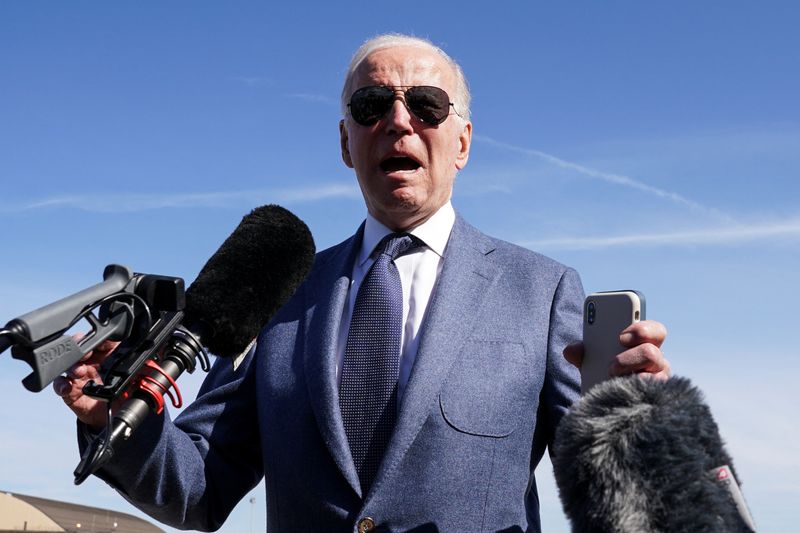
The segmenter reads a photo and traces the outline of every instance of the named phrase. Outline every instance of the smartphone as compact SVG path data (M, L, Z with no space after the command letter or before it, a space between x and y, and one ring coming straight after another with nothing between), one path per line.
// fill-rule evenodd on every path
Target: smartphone
M591 294L585 299L584 306L583 332L584 356L581 368L581 393L583 394L595 385L609 378L609 369L616 355L625 350L618 340L622 331L632 324L645 319L646 303L644 295L637 290L622 290L618 291L599 292Z

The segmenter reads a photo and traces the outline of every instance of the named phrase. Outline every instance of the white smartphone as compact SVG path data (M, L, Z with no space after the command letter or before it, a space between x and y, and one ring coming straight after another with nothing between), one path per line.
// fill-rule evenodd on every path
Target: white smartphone
M616 355L625 350L618 340L622 331L632 324L645 319L646 303L644 295L640 291L630 290L599 292L591 294L585 299L584 306L583 332L584 356L581 368L581 393L583 394L595 385L609 378L609 369Z

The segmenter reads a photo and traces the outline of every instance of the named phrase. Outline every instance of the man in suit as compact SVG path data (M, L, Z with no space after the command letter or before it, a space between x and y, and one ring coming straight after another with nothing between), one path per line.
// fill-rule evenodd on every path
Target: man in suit
M562 416L579 394L578 369L581 353L580 334L583 291L576 272L548 258L482 234L456 214L450 202L455 175L468 161L472 130L467 86L458 64L427 41L390 34L366 42L354 56L343 89L343 119L340 124L342 158L355 172L367 206L368 218L354 236L319 254L309 278L259 336L256 347L235 371L228 361L217 362L196 400L174 423L166 416L151 416L98 475L155 518L180 527L211 529L219 527L239 500L265 476L269 531L539 531L538 500L533 472ZM378 263L395 277L401 317L396 336L372 331L356 342L354 331L363 328L361 286L370 287ZM629 348L619 356L611 373L647 372L663 376L670 370L659 349L666 333L660 323L644 322L628 329L622 339ZM79 393L84 382L97 374L88 360L54 386L86 426L100 428L106 421L100 407ZM383 361L358 359L360 350L378 351L371 343L388 344L394 353L388 390L379 390L380 376L369 374ZM390 234L411 247L391 261L374 253ZM376 406L352 404L352 397L366 404L378 403L378 421L365 414ZM369 456L377 449L379 458L371 467ZM365 430L370 444L362 447Z

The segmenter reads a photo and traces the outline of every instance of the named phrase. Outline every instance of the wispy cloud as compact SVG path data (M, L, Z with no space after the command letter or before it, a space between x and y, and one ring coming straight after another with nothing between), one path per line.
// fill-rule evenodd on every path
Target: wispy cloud
M334 198L361 199L358 187L354 184L334 184L296 188L206 192L208 193L156 194L120 193L71 195L46 198L16 205L5 205L0 208L0 213L16 213L28 211L62 208L68 208L101 213L137 212L165 208L214 208L267 203L277 203L296 204Z
M524 241L517 243L523 246L538 249L580 250L637 245L641 246L726 245L744 243L762 239L800 238L800 217L783 221L755 224L740 224L689 231L656 233L644 233L613 236L587 237L567 237Z
M285 95L286 97L295 99L299 99L311 102L330 104L338 105L338 100L332 97L326 95L310 93L290 93Z
M473 139L495 147L539 158L558 167L574 171L585 176L618 185L627 187L668 200L675 203L728 221L732 220L730 216L714 208L709 207L687 198L675 192L669 191L652 186L628 176L602 171L569 161L557 157L539 150L517 146L496 140L490 137L482 135L474 135Z

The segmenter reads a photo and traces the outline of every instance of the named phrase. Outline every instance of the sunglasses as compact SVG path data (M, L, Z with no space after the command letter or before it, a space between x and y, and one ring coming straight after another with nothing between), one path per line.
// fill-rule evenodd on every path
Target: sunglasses
M445 121L450 113L451 102L447 93L440 88L431 86L400 86L396 87L384 86L369 86L358 89L354 92L348 105L352 117L359 125L370 126L376 123L386 115L393 105L399 91L403 93L405 105L416 118L427 124L438 125Z

